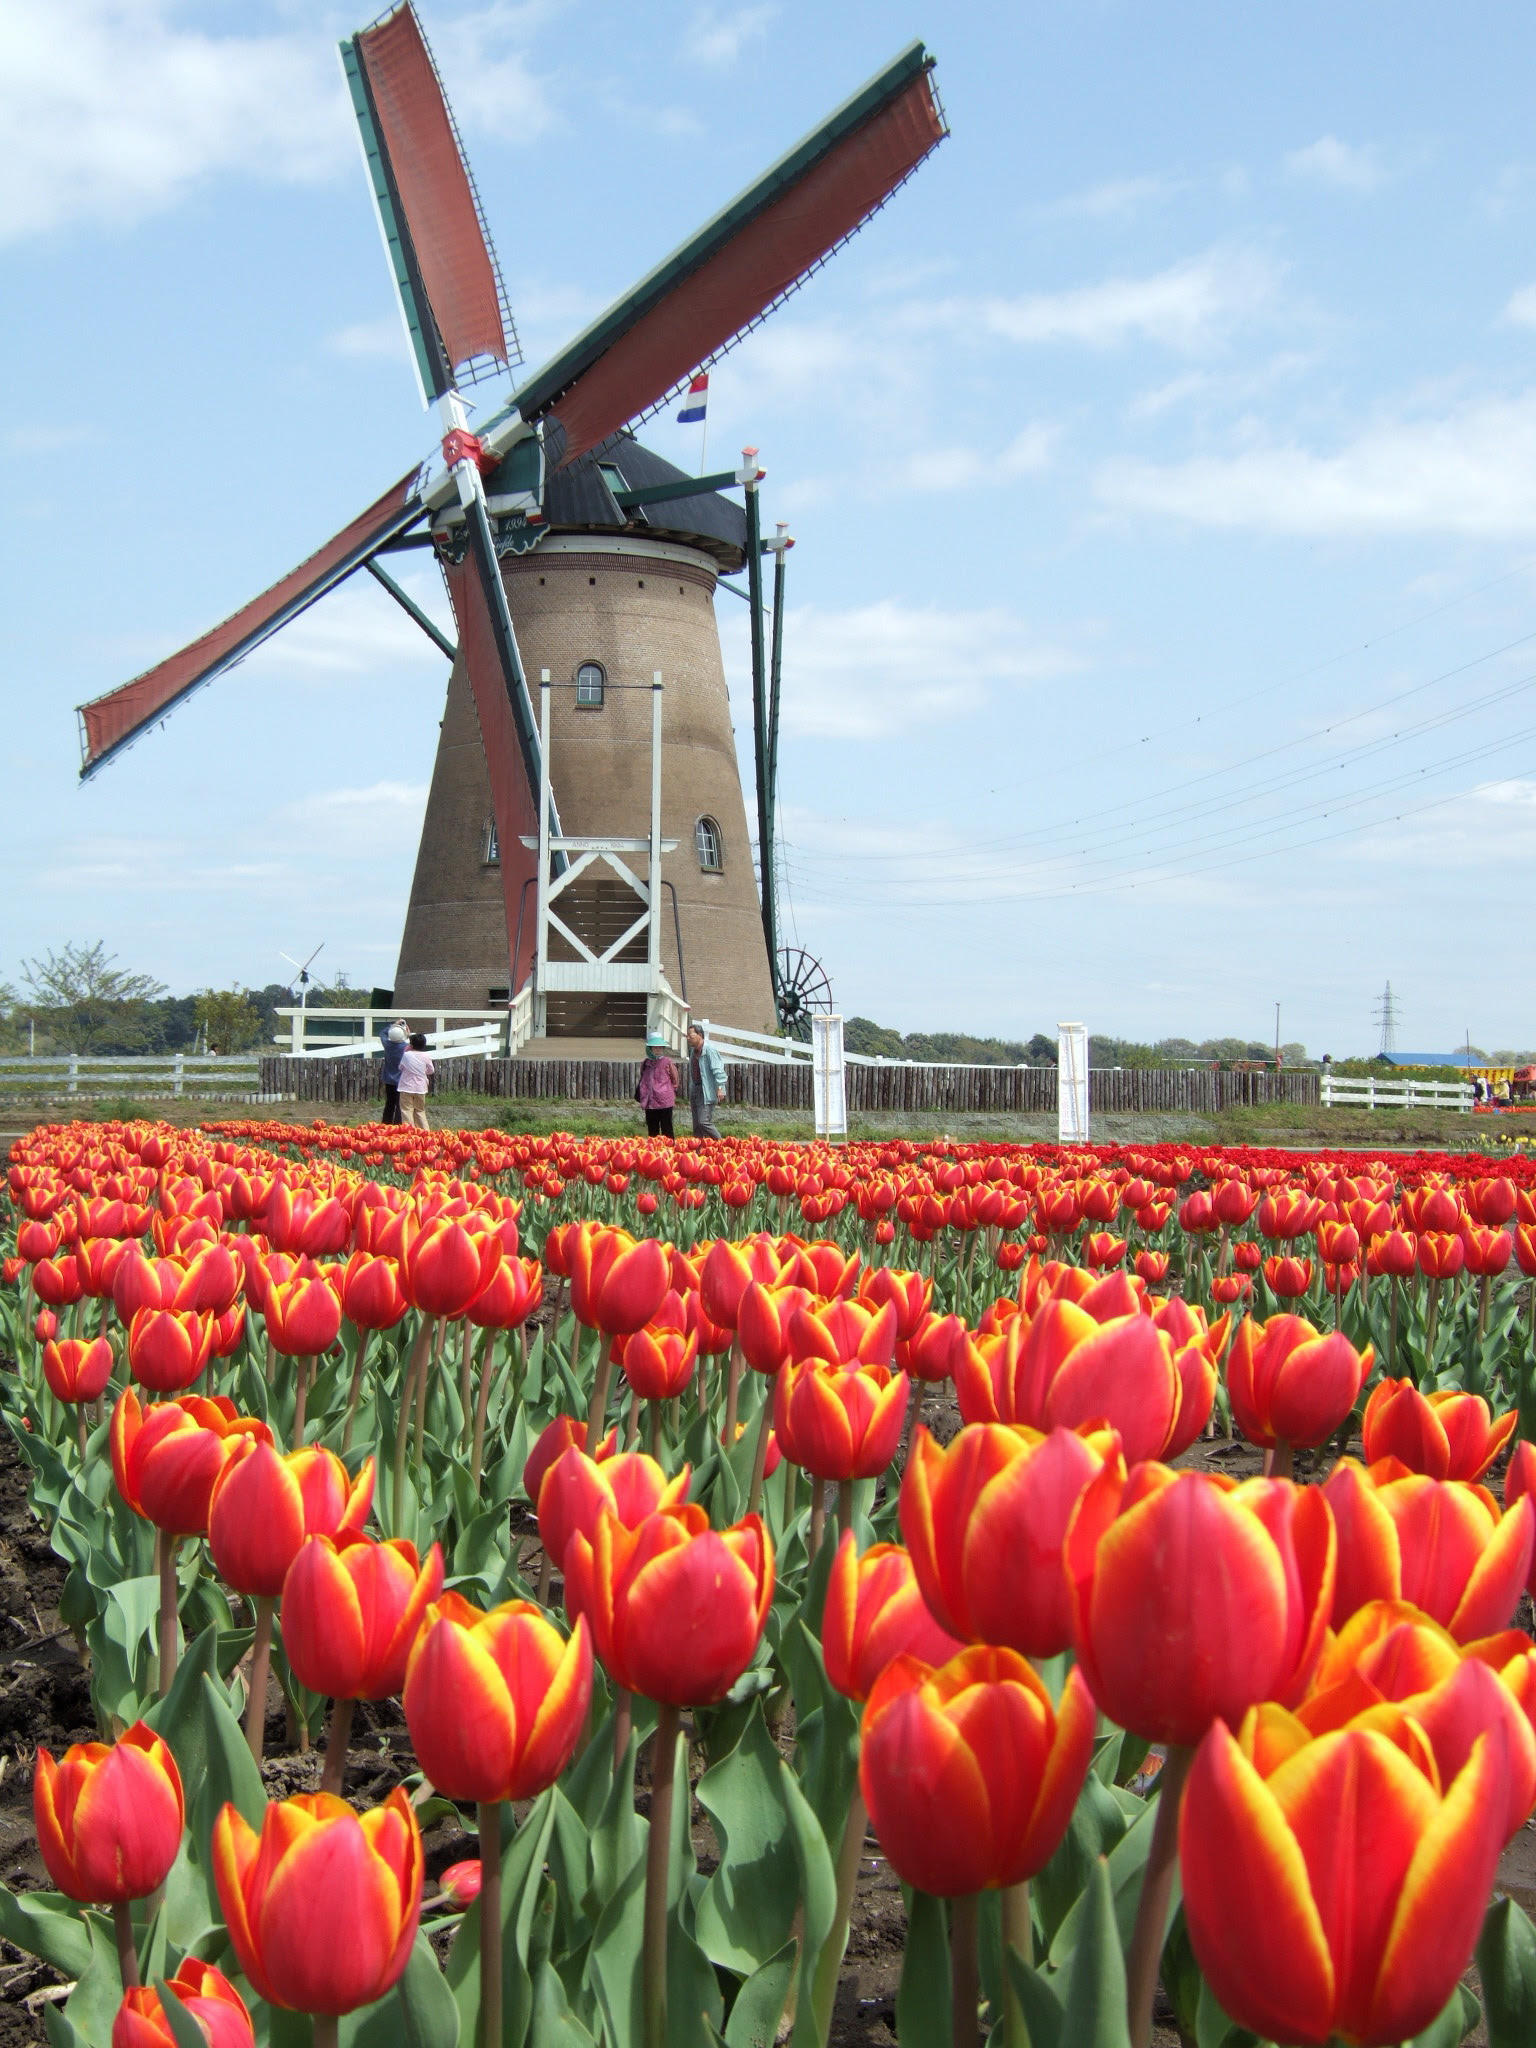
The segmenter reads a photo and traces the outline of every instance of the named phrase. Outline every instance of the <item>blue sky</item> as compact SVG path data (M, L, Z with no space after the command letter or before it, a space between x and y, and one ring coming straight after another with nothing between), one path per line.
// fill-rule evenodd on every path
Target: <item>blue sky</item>
M782 763L785 925L828 964L841 1009L900 1026L1027 1034L1069 1016L1126 1036L1272 1032L1339 1054L1372 1047L1372 1004L1390 976L1409 1046L1536 1043L1536 972L1523 918L1536 842L1536 154L1528 116L1536 21L1518 6L1129 6L693 5L421 3L487 207L529 361L535 364L916 33L933 47L953 136L876 221L715 373L709 448L762 447L768 512L793 527ZM315 944L359 985L391 980L445 681L442 661L372 585L345 589L80 790L72 709L206 628L309 551L429 447L333 54L355 16L323 5L0 0L0 460L4 465L5 900L0 980L49 944L97 939L175 988L270 980ZM719 600L741 732L747 730L742 607ZM691 467L697 434L661 419L645 438ZM412 587L443 609L429 568Z

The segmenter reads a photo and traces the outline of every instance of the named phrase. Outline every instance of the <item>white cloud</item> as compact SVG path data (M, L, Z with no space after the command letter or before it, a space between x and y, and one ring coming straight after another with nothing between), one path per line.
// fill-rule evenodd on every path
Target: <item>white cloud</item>
M1536 285L1529 285L1515 291L1506 303L1502 317L1506 323L1526 327L1536 327Z
M1021 619L1001 609L962 611L887 599L840 612L816 605L786 612L784 726L788 734L837 739L888 737L915 726L970 713L986 704L998 686L1012 686L1067 673L1083 665L1071 650L1037 642Z
M1199 457L1166 467L1118 459L1102 466L1094 483L1099 500L1118 509L1173 515L1203 525L1299 534L1387 534L1449 532L1479 536L1528 535L1536 531L1536 392L1518 398L1472 401L1439 417L1386 420L1371 426L1335 451L1324 454L1292 442L1261 442L1230 456Z
M447 662L440 650L369 575L358 573L303 613L254 653L238 673L249 673L253 678L283 674L370 678L411 669L446 680ZM451 638L456 634L440 578L435 571L404 571L396 558L385 561L390 574Z
M1202 353L1223 342L1232 330L1248 322L1274 297L1282 272L1280 266L1262 253L1236 246L1220 246L1144 278L1118 278L1062 291L980 301L948 300L929 308L914 304L907 316L914 325L938 324L1019 344L1072 343L1102 349L1144 340L1183 353Z
M131 222L173 204L196 182L231 172L283 181L320 179L355 159L351 120L328 36L317 29L274 35L216 35L178 25L171 0L0 0L0 239L13 239L85 220L94 224Z
M1177 193L1183 187L1179 181L1158 177L1140 177L1107 181L1042 205L1036 210L1045 217L1103 219L1128 218Z
M1154 419L1186 401L1230 405L1237 402L1248 402L1312 368L1319 360L1315 353L1288 351L1279 353L1252 369L1221 371L1197 370L1186 372L1138 395L1127 408L1128 417L1134 420Z
M5 446L21 454L47 454L66 447L79 445L93 437L93 430L82 424L67 425L38 423L14 427L5 434Z
M1352 146L1331 135L1325 135L1313 143L1288 155L1285 160L1285 168L1292 175L1333 188L1362 193L1373 191L1385 182L1386 174L1373 145Z
M531 69L524 46L555 10L540 0L529 0L529 4L509 4L509 0L492 0L492 4L452 17L427 23L433 49L453 111L466 125L494 134L498 141L525 146L542 137L559 123L546 80Z
M779 11L777 4L755 4L723 9L704 7L697 11L683 43L683 52L690 61L712 68L725 68L735 63L747 43L761 38Z
M409 361L408 346L402 320L397 314L374 320L348 324L326 336L326 346L332 353L349 358L378 358Z
M408 843L413 847L419 835L429 784L382 780L366 787L345 787L312 792L281 807L280 818L302 835L302 843L311 847L317 856L353 859Z

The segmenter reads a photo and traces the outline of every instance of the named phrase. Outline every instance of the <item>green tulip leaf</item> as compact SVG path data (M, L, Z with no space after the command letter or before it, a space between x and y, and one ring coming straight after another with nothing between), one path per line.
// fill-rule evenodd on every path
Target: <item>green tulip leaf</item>
M802 1906L801 1927L801 1973L795 2040L797 2044L813 2040L813 1985L822 1949L832 1934L836 1913L836 1881L834 1859L820 1823L805 1796L792 1769L780 1759L779 1784L797 1858Z
M342 2019L339 2031L340 2048L457 2048L462 2036L460 2011L426 1935L418 1932L405 1972L394 1989L385 1998ZM178 2048L192 2048L192 2044L178 2044Z
M698 1899L695 1925L697 1938L712 1962L743 1976L749 1976L783 1950L788 1939L800 1897L798 1858L786 1817L781 1789L782 1758L767 1731L760 1711L754 1711L734 1749L702 1775L695 1795L712 1820L720 1843L720 1861Z
M951 1986L947 1911L943 1901L930 1895L903 1887L907 1903L907 1936L896 2003L897 2035L903 2048L951 2048Z
M1016 1949L1010 1949L1005 1960L1011 1987L1022 2011L1031 2048L1071 2048L1065 2041L1063 2030L1064 2016L1061 1998L1056 1987L1061 1981L1060 1977L1053 1979L1042 1970L1032 1969Z
M534 1974L533 2010L529 2029L527 2048L593 2048L593 2036L570 2009L563 1983L557 1971L547 1960L540 1963Z
M1084 1892L1077 1940L1064 1976L1062 2040L1073 2048L1131 2048L1126 2012L1126 1973L1120 1932L1117 1927L1109 1860L1098 1859Z
M90 1958L65 2006L65 2014L79 2035L96 2048L110 2048L113 2024L122 1999L121 1973L112 1923L103 1915L92 1910L86 1916L90 1945Z
M1482 2015L1481 2007L1473 1994L1461 1985L1457 1985L1443 2010L1430 2025L1404 2044L1404 2048L1455 2048L1476 2026ZM1490 2033L1490 2042L1498 2038Z
M177 2048L206 2048L205 2038L197 2021L163 1977L153 1979L154 1988L160 1999L163 2011Z
M164 1739L176 1760L189 1810L196 1797L207 1765L206 1721L202 1689L204 1677L213 1678L218 1670L218 1629L210 1624L188 1646L178 1665L169 1691L144 1713L144 1721Z
M224 1804L232 1803L253 1828L260 1830L267 1805L264 1784L241 1727L229 1707L217 1682L204 1672L200 1683L203 1723L204 1769L195 1797L189 1800L189 1821L195 1858L202 1871L211 1917L220 1921L223 1917L214 1879L210 1849L213 1826Z
M766 1961L740 1986L723 2033L727 2048L773 2048L799 1956L799 1943L792 1939Z
M1505 1897L1497 1899L1486 1915L1475 1955L1484 1993L1490 2048L1526 2048L1536 2037L1536 1928L1515 1900Z
M1032 1883L1031 1896L1040 1920L1042 1937L1054 1965L1059 1966L1064 1957L1051 1951L1059 1931L1082 1894L1098 1860L1114 1851L1132 1827L1112 1785L1104 1783L1096 1770L1088 1772L1066 1832L1054 1855ZM1151 1845L1149 1833L1142 1856Z
M90 1965L91 1937L83 1908L56 1892L35 1892L16 1895L0 1886L0 1937L39 1958L68 1979L78 1980Z
M638 1734L632 1730L624 1762L612 1777L599 1817L591 1833L592 1887L583 1906L593 1920L600 1918L633 1869L644 1861L648 1825L634 1810L633 1789ZM611 1758L611 1735L601 1753Z
M1195 2035L1197 2048L1255 2048L1258 2038L1255 2034L1233 2022L1223 2010L1209 1986L1202 1981L1197 2004Z
M1146 1862L1150 1851L1157 1810L1155 1799L1147 1805L1141 1817L1116 1841L1108 1856L1108 1877L1122 1948L1129 1947ZM1088 1896L1087 1885L1066 1913L1049 1944L1048 1961L1053 1968L1062 1968L1078 1942ZM1182 1895L1176 1874L1169 1911L1169 1920ZM1090 1775L1085 1785L1085 1792L1097 1783Z

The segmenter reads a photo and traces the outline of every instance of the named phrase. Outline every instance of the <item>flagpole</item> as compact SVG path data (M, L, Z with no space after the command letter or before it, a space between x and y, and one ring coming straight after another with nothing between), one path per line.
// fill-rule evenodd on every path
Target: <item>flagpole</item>
M705 415L701 423L701 450L699 464L699 474L701 478L705 473L705 460L707 448L707 400Z

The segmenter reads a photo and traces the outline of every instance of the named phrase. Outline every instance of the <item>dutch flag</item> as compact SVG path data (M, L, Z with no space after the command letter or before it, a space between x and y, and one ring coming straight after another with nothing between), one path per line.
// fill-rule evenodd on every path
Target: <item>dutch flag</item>
M683 408L677 416L677 424L699 424L706 420L709 381L709 372L701 372L693 377L690 383Z

